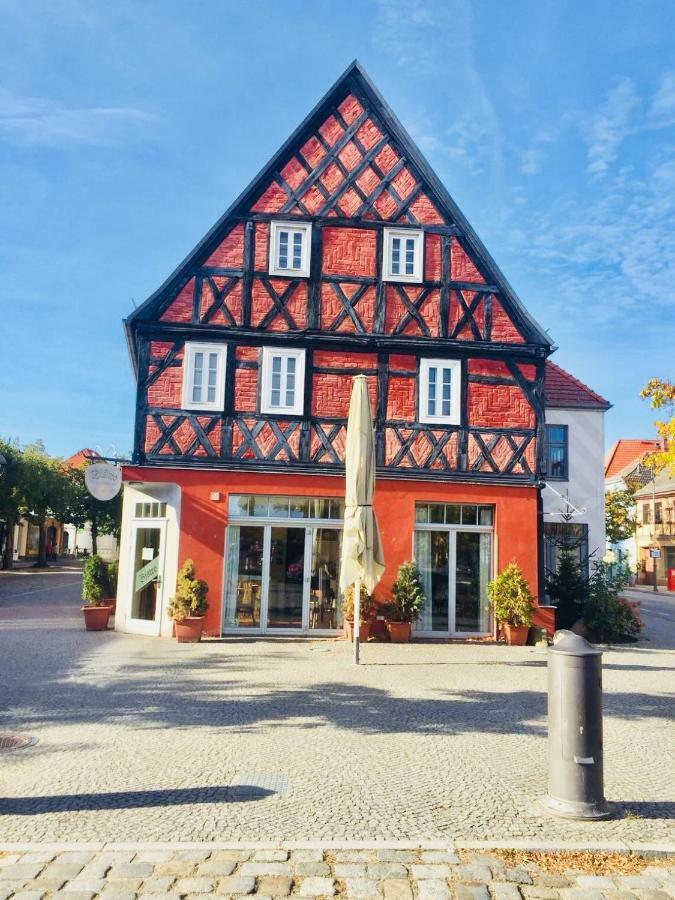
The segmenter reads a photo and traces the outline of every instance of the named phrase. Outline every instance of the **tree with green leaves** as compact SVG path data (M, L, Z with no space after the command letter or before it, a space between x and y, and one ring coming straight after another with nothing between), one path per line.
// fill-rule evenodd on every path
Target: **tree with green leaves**
M2 527L3 534L0 534L0 548L5 543L4 552L0 561L0 569L11 569L13 565L14 528L20 517L24 502L24 487L25 475L22 452L17 442L0 439L0 451L5 461L0 471L0 519L4 520Z
M649 399L652 409L659 409L664 411L666 417L655 422L656 429L663 445L662 449L649 454L645 460L646 465L656 474L666 469L670 475L675 475L675 385L671 381L652 378L642 390L640 396L644 399Z
M635 507L635 500L631 491L627 490L608 491L605 497L605 522L607 539L612 543L627 540L632 537L636 530Z
M574 547L563 543L558 548L556 570L549 573L546 579L546 590L556 608L556 628L569 628L581 617L587 594L588 586L576 557L576 551Z
M47 567L46 548L46 517L51 516L62 521L67 520L72 498L72 489L71 482L61 460L47 455L43 442L39 441L24 448L22 459L23 463L23 515L34 520L39 528L38 558L36 563L38 567Z

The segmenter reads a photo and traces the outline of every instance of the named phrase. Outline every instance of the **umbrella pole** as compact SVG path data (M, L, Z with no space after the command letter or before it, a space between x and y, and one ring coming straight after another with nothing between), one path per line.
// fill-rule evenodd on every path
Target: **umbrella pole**
M357 578L354 583L354 664L359 665L360 649L360 603L361 579Z

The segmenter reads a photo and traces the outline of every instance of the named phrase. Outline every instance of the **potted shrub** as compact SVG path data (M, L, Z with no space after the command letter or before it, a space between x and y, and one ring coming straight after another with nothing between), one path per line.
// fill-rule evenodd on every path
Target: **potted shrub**
M372 598L368 593L365 587L361 584L360 605L360 617L359 638L361 642L367 641L370 635L370 615L372 608ZM343 610L344 628L347 640L353 641L354 613L354 584L348 586L344 593L343 602Z
M192 559L187 559L177 575L176 592L168 606L168 614L174 624L174 632L177 642L198 642L201 638L205 614L208 607L206 600L208 586L205 581L195 578L195 567Z
M93 555L86 560L83 569L82 598L85 604L82 608L86 630L97 631L107 629L109 617L111 613L110 588L107 565L99 555Z
M532 617L532 608L534 600L530 592L529 586L518 564L514 560L503 569L495 579L488 584L487 591L497 622L502 626L508 645L523 645L527 642L527 638Z
M417 565L414 561L407 561L400 566L392 590L393 600L385 606L385 612L390 640L395 643L409 642L411 637L412 623L417 620L426 601L426 597L421 574Z
M110 603L111 607L111 614L114 615L116 610L116 599L118 579L119 569L119 561L114 561L107 564Z

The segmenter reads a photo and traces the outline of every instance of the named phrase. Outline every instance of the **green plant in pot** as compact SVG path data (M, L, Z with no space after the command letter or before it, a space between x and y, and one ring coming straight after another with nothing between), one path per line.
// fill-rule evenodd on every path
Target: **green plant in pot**
M107 565L99 555L93 555L87 559L83 567L82 598L85 604L82 608L86 629L90 631L106 630L112 606L110 582Z
M168 616L173 619L175 636L178 642L198 642L201 638L205 614L208 608L206 597L208 590L208 586L206 582L195 577L195 568L194 563L191 559L187 559L178 573L176 585L176 591L168 606Z
M111 611L114 615L116 607L116 600L119 570L119 561L114 561L107 564L108 579L109 585Z
M517 563L513 561L505 567L487 587L488 596L493 608L496 621L501 625L506 637L507 643L511 645L524 645L527 641L528 633L532 618L532 611L534 600L524 575Z
M426 596L422 576L418 567L414 561L407 561L400 566L392 590L393 599L384 608L390 640L395 643L406 642L410 640L413 622L417 620L426 602Z
M360 601L360 615L359 638L361 642L367 641L370 635L370 621L373 604L372 598L364 586L361 584ZM349 641L353 640L354 612L354 585L350 584L344 592L342 607L345 631Z

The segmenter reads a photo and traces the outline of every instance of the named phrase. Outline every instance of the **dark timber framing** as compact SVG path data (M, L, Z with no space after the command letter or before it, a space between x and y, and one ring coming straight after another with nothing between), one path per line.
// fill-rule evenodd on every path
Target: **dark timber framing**
M338 448L344 441L346 419L312 414L312 382L316 375L364 373L377 380L376 452L379 475L533 485L544 470L544 361L553 349L549 335L529 316L490 255L427 162L357 61L353 63L164 284L125 320L127 339L138 382L134 460L139 464L283 471L290 463L295 471L339 474L343 467ZM462 375L461 424L445 427L387 419L390 377L417 378L417 371L391 368L390 354L423 357L460 359ZM254 361L236 359L236 345L297 347L305 349L304 416L274 416L236 410L235 377L237 369L258 368ZM186 339L227 343L224 409L219 413L148 407L147 390L167 367L180 365L178 357ZM256 266L256 224L291 216L295 222L312 222L310 277L306 279L273 276ZM382 258L384 227L415 228L440 236L441 277L412 284L383 281ZM519 387L534 412L533 428L479 428L467 421L470 383ZM376 271L374 276L327 275L322 270L324 228L349 227L375 231ZM358 369L314 366L314 352L322 350L375 353L376 365ZM209 266L205 262L234 227L243 227L242 266ZM191 321L163 322L160 318L178 293L193 283ZM482 281L451 280L453 240L460 245L472 261ZM492 341L495 301L500 303L524 342ZM273 182L286 194L284 204L277 214L251 211L263 188ZM412 206L422 192L431 199L443 220L440 224L419 223ZM469 374L468 359L498 360L507 365L508 377ZM319 165L311 166L299 151L312 135L320 141L324 155ZM344 121L337 107L351 93L364 108L351 124ZM359 141L358 129L369 117L383 135L368 149ZM319 127L331 114L344 131L332 146L318 133ZM292 155L303 167L301 183L293 190L281 174ZM396 297L403 311L400 319L385 332L387 293ZM415 180L410 193L403 199L393 183L404 165ZM385 175L375 157L388 142L399 159ZM332 163L344 179L332 192L319 178ZM362 157L349 171L339 156L350 140ZM322 293L332 294L336 311L331 322L321 322ZM315 216L301 202L307 188L314 186L321 196ZM377 186L367 192L356 181L368 166L378 178ZM267 312L253 316L253 297L263 292L270 302ZM357 194L357 211L347 216L342 203L348 189ZM439 307L433 335L423 311L432 300ZM393 207L388 218L382 218L375 204L385 191ZM151 340L172 345L166 356L149 357ZM297 291L307 291L303 323L298 321ZM156 427L156 439L146 452L147 423ZM526 378L518 364L535 365L535 379ZM178 430L192 434L181 450L175 436ZM527 464L526 451L535 442L535 468ZM236 285L241 285L240 312L232 301ZM363 313L368 306L374 311L371 325Z

